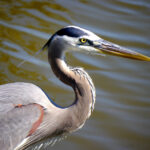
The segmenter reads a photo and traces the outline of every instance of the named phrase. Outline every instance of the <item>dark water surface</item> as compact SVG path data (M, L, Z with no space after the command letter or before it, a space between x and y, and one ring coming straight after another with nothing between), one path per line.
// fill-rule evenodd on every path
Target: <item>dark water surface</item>
M47 53L44 52L34 58L33 54L39 50L51 35L57 30L64 26L72 24L80 26L90 30L94 32L107 40L139 52L144 54L150 56L150 3L146 0L98 0L30 0L0 0L0 84L20 81L27 82L31 82L39 86L46 91L53 100L60 105L66 106L73 101L73 94L72 89L60 82L54 75L50 69L47 60ZM67 60L70 65L75 66L82 66L91 76L96 86L97 98L95 109L91 117L80 131L74 133L65 140L52 147L46 148L53 150L125 150L150 150L150 62L145 62L112 56L89 56L85 54L75 53L67 54ZM28 58L30 55L31 57L28 61L19 68L17 65L23 60Z

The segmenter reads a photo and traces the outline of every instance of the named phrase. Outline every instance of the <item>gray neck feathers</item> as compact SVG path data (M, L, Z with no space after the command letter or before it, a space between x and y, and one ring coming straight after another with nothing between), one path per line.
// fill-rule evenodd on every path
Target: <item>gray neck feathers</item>
M75 100L72 106L67 108L73 112L73 115L76 115L80 123L80 125L84 123L86 119L90 116L91 112L94 108L95 98L95 88L93 84L92 80L88 74L81 68L74 68L68 67L63 58L64 52L63 47L59 46L58 47L56 43L54 45L52 41L48 48L48 59L51 65L51 67L56 76L63 82L66 84L67 84L73 88L75 93Z

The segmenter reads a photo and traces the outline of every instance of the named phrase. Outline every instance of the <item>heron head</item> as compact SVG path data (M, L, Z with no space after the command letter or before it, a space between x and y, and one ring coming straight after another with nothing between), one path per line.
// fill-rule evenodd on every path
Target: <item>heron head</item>
M96 54L111 54L129 58L141 60L150 61L150 57L146 56L128 49L122 47L116 44L114 44L105 40L104 40L95 34L94 33L82 28L75 26L68 26L66 27L61 29L54 34L50 40L49 44L54 46L63 50L68 51L83 51Z

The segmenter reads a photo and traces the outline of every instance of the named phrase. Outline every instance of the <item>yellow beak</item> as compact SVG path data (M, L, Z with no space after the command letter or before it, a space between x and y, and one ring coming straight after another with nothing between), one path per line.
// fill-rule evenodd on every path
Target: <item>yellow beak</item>
M124 48L120 46L104 40L102 39L101 39L98 41L93 42L94 47L98 50L98 53L109 54L120 56L129 58L134 59L146 61L150 61L150 57L144 55L134 51Z

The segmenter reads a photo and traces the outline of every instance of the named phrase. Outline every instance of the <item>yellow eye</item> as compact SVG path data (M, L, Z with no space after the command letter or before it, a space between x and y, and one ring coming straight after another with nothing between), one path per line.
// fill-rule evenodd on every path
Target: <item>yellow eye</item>
M86 43L88 41L84 38L81 38L80 41L82 43Z

